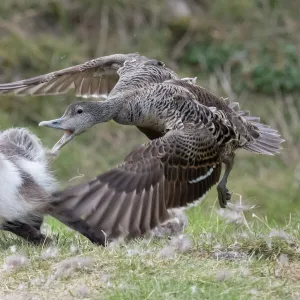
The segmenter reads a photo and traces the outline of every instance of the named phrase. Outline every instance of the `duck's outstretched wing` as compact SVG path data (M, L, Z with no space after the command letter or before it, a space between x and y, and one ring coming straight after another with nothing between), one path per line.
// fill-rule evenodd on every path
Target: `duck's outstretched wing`
M51 205L50 214L69 226L77 230L94 242L104 244L105 237L114 238L121 236L140 236L170 218L167 209L186 206L202 198L219 179L221 171L221 165L219 161L219 147L207 129L195 129L180 131L171 131L161 138L148 142L130 154L120 166L109 171L84 184L71 187L64 191L54 194L55 200Z
M118 80L117 70L124 65L125 61L133 59L147 59L137 53L131 54L116 54L97 58L78 65L35 77L15 82L4 84L0 84L0 93L11 93L21 95L53 95L66 93L71 89L75 90L76 97L98 97L102 95L107 95L112 89Z

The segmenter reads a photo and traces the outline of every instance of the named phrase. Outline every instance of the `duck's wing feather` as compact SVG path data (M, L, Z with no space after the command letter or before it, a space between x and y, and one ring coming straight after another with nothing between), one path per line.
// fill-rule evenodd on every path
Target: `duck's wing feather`
M50 214L69 226L77 230L95 242L103 244L106 237L111 238L122 236L138 236L147 232L169 218L168 208L183 207L194 202L204 196L213 185L217 183L220 176L221 166L218 159L219 155L219 147L208 131L202 128L182 131L171 131L161 138L150 141L128 155L123 164L105 173L86 183L68 188L64 191L55 193L55 199L51 206Z
M102 95L107 95L112 89L118 80L117 70L124 65L125 61L135 59L147 59L137 53L136 53L130 54L116 54L97 58L75 66L73 66L46 74L23 80L4 84L0 84L0 93L11 93L21 95L54 95L67 93L68 91L74 89L77 97L98 97Z

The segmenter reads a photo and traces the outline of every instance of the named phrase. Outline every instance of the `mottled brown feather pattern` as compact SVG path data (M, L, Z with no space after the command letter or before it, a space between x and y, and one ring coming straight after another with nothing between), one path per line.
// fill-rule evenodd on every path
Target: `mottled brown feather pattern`
M96 236L103 236L102 230L110 238L116 237L121 234L133 236L142 234L170 218L167 209L184 206L202 197L219 179L222 166L218 160L218 145L213 153L214 157L214 164L210 162L211 154L205 159L203 150L212 146L209 132L201 131L195 129L184 132L178 131L171 132L163 137L145 144L127 156L123 164L97 177L86 184L70 188L65 191L55 194L58 200L55 204L55 211L59 212L55 217L68 224L75 218L82 219L92 228L97 228ZM186 147L175 148L169 146L186 137L196 137L202 153L194 153L194 157L186 157L184 151ZM212 174L202 181L193 183L189 181L206 174L214 166ZM191 165L186 160L194 160L198 164Z

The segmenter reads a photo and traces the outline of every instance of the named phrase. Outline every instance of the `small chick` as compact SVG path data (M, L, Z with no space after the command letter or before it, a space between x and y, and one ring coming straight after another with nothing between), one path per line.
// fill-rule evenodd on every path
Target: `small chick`
M48 168L47 150L42 145L38 138L28 130L24 128L11 128L0 132L0 229L9 231L25 239L30 242L37 244L47 241L47 238L42 234L40 229L43 221L42 209L50 198L50 196L55 190L57 186L55 178Z

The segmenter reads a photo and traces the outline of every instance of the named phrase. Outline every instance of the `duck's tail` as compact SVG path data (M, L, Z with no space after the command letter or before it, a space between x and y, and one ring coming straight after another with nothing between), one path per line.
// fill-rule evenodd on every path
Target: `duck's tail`
M243 148L249 151L261 154L270 155L274 155L280 153L281 145L285 140L281 138L281 136L277 130L271 128L270 126L260 123L260 118L255 116L251 116L249 112L244 110L239 110L239 106L237 102L234 102L229 105L233 110L235 110L238 115L246 120L250 126L249 127L255 132L259 134L253 135L253 139L245 144Z

